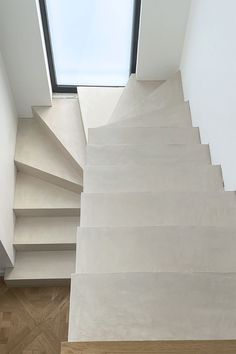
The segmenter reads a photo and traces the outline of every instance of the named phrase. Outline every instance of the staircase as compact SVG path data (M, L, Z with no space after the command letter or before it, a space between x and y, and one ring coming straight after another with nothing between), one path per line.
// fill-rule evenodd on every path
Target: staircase
M15 162L17 170L14 210L16 218L14 244L16 252L15 266L7 270L5 274L5 280L8 286L61 285L68 284L75 267L76 230L80 222L80 195L83 188L82 173L84 165L85 139L78 102L76 98L54 99L52 107L33 107L34 118L25 119L21 118L19 122L16 145Z
M163 83L147 83L134 85L134 76L121 96L120 101L107 126L90 129L86 162L84 169L84 190L81 197L81 220L77 238L76 272L72 276L69 335L69 342L81 342L63 344L63 353L126 353L137 352L130 347L122 350L119 345L105 344L109 341L157 341L156 352L147 345L145 353L233 353L235 343L216 341L235 339L236 322L236 233L236 198L234 193L224 191L220 166L212 166L208 145L200 145L199 130L192 127L189 106L184 101L180 73ZM170 342L183 340L181 346L171 347ZM102 344L82 344L92 341L106 342ZM201 345L197 341L211 341ZM229 351L222 351L222 345Z

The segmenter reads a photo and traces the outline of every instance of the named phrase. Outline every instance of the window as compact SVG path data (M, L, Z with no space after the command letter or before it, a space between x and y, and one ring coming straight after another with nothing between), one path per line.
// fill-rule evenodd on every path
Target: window
M40 0L40 4L49 64L52 84L54 92L76 92L76 86L125 86L131 72L135 72L136 63L138 31L140 10L140 0Z

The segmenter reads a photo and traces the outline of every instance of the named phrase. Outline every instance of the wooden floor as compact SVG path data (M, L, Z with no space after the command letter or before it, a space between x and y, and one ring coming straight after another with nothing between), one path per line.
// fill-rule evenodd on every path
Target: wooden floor
M236 354L236 341L155 341L149 342L141 341L139 342L99 342L77 343L62 343L62 354Z
M61 341L67 341L68 329L69 291L69 287L53 287L31 288L7 288L1 278L0 281L0 354L60 354Z

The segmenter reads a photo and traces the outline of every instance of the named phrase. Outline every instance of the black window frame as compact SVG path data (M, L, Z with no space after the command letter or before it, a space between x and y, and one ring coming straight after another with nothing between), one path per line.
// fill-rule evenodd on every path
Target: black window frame
M48 18L46 5L45 0L39 0L39 3L41 15L43 29L45 42L48 61L49 70L50 74L52 89L54 93L77 93L77 87L86 86L84 85L58 85L56 79L56 74L53 56L53 54L50 35ZM136 72L137 56L138 47L139 27L140 22L141 2L143 0L134 0L134 9L133 16L132 35L131 55L130 70L130 74ZM115 87L113 86L102 86L105 87ZM85 85L89 86L93 87L93 85Z

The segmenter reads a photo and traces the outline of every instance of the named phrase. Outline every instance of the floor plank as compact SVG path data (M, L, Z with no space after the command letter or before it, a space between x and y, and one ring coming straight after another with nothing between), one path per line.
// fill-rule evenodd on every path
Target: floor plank
M152 341L148 342L142 341L138 342L99 342L77 343L62 343L62 350L61 354L236 354L236 341Z
M70 291L69 287L50 287L28 288L7 288L3 280L0 278L0 354L60 354L61 341L67 341L68 331L69 295Z

